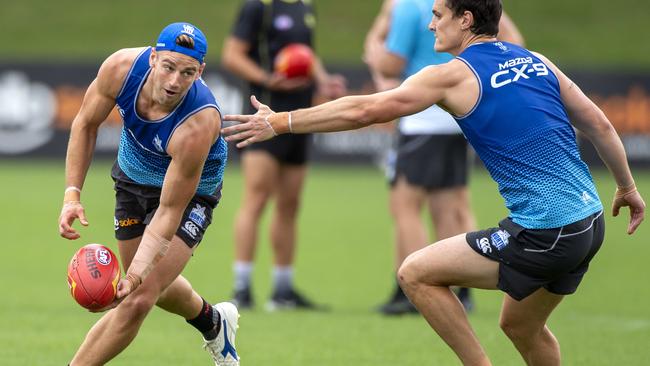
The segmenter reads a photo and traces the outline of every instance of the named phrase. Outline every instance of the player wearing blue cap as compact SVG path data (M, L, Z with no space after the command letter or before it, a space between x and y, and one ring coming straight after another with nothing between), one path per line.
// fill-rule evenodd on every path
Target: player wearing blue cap
M325 132L347 130L387 121L421 111L436 103L454 117L495 181L511 215L496 227L451 237L412 253L397 271L401 287L430 325L453 350L464 365L491 365L471 327L461 304L449 288L454 285L502 290L505 295L499 324L528 365L559 365L561 361L559 343L545 323L565 295L574 293L604 240L603 208L586 164L580 158L574 127L592 142L618 185L611 208L615 217L624 206L630 207L629 235L633 233L644 219L645 203L636 188L620 138L605 115L573 82L545 57L513 44L496 41L502 9L500 0L435 0L430 30L436 32L435 51L452 53L456 58L448 63L424 68L395 89L371 95L346 97L312 108L276 114L252 97L258 112L252 116L225 116L226 120L243 122L223 130L227 140L241 140L240 147L284 133Z
M99 126L116 105L124 123L117 158L112 170L116 194L115 231L122 263L127 273L117 286L117 299L109 308L116 307L103 316L89 332L70 365L103 365L123 351L135 337L146 316L154 305L181 316L203 334L206 348L217 365L239 365L239 358L234 347L239 315L235 306L229 303L211 305L195 292L181 273L210 223L213 210L219 201L223 174L227 157L227 146L220 133L222 119L219 107L212 93L200 78L205 66L204 60L207 50L207 40L199 28L187 23L173 23L163 29L155 46L119 50L105 60L87 91L81 108L73 121L66 161L66 187L59 225L60 235L68 239L78 239L81 235L71 226L76 218L84 225L88 225L80 199L81 191L92 157Z

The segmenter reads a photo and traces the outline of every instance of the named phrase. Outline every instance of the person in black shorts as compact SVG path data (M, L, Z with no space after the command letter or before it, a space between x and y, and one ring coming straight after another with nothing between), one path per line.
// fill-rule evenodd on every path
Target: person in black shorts
M147 316L155 306L178 316L201 333L205 349L217 366L238 366L240 359L234 347L239 315L237 308L229 301L212 305L195 291L182 274L212 220L212 212L219 200L227 158L227 144L220 133L222 117L220 108L212 92L201 79L207 52L207 39L200 29L188 22L171 23L163 29L153 46L117 50L104 61L84 96L84 101L72 124L66 159L66 186L59 221L59 234L66 239L77 240L81 234L73 226L77 219L84 226L88 225L81 195L93 154L98 131L113 109L118 108L123 123L116 163L112 170L116 200L114 226L124 276L116 285L115 301L96 312L107 311L88 332L69 365L104 365L122 353L136 337Z
M436 240L440 240L475 229L475 221L471 208L467 184L469 170L468 149L467 142L453 118L435 105L419 113L401 118L398 127L398 142L396 150L389 154L388 174L391 186L390 207L395 226L395 271L409 255L426 246L430 242L426 224L421 218L422 207L427 207ZM371 70L376 86L379 90L392 88L387 80L396 80L395 84L425 67L434 64L441 64L453 59L450 54L433 52L427 46L435 41L435 36L424 26L429 20L429 14L416 9L430 9L434 0L393 1L386 0L366 40L365 59ZM379 311L387 316L418 312L397 283L390 299L379 307ZM518 44L523 44L523 38L514 23L506 15L500 19L499 39ZM467 312L473 310L474 304L468 288L461 287L454 289Z
M576 135L578 131L594 145L617 187L611 207L613 216L619 215L622 207L629 207L628 235L634 233L644 220L646 205L636 187L622 142L608 118L562 71L543 55L497 39L502 9L501 0L435 0L431 9L421 10L431 16L428 28L436 34L434 49L438 52L448 52L457 57L447 63L425 67L396 88L376 94L347 96L316 107L276 113L253 97L252 101L258 112L254 115L226 115L223 119L241 123L221 129L227 141L240 141L236 146L243 147L287 133L337 132L385 122L420 112L435 104L452 114L496 183L509 213L498 229L462 234L436 242L408 256L398 271L399 284L430 326L455 353L462 364L488 366L492 364L460 303L451 290L452 285L503 291L499 325L527 365L561 365L560 344L548 325L549 318L566 295L574 292L594 255L602 245L603 207L588 167L581 158Z
M251 276L257 243L260 217L270 199L275 197L275 208L271 224L271 240L274 256L274 290L267 307L271 310L281 308L314 308L313 303L297 292L293 285L293 266L296 244L296 222L302 188L306 173L310 135L288 135L242 150L241 165L245 184L242 202L235 221L234 303L241 308L252 308L254 303L251 293ZM249 83L249 94L256 94L276 110L288 110L311 106L315 90L329 98L337 97L345 94L345 80L340 76L327 74L318 58L313 68L313 78L288 78L273 71L274 58L282 48L291 43L303 44L311 47L315 20L311 2L278 0L272 1L251 0L243 3L231 34L225 41L222 56L222 63L225 68ZM245 113L252 113L250 103L246 102Z

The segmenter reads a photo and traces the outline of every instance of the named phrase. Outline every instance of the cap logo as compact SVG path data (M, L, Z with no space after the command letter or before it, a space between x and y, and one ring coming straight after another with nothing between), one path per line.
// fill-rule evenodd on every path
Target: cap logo
M195 28L194 27L190 25L184 24L183 27L183 31L181 32L194 36L194 32Z

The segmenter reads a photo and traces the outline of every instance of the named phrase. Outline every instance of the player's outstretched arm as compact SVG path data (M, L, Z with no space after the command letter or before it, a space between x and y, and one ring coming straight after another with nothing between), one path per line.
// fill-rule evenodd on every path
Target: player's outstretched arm
M572 124L590 140L596 149L600 157L613 175L617 185L617 189L612 206L612 212L614 216L618 215L620 208L626 206L630 208L630 221L627 232L631 235L644 220L645 204L637 189L627 161L625 150L619 136L611 123L602 111L582 92L578 86L574 83L544 56L538 55L555 73L559 80L562 99Z
M398 88L376 94L344 97L315 107L288 112L275 113L267 106L261 103L252 95L251 102L258 111L255 115L225 115L224 120L239 122L239 124L224 128L222 132L228 141L241 141L236 145L241 148L256 142L267 140L279 134L293 133L331 132L358 129L372 124L388 122L402 116L417 113L443 100L450 81L445 69L448 64L426 68L409 78Z
M109 57L102 65L95 80L91 83L86 92L80 109L72 123L66 158L66 189L64 193L64 202L59 219L59 232L62 237L73 240L80 237L79 233L71 226L78 217L82 225L88 225L83 207L80 202L81 191L94 151L98 128L104 122L115 105L115 99L123 80L123 76L126 72L126 67L130 65L129 56L135 52L132 50L121 50Z

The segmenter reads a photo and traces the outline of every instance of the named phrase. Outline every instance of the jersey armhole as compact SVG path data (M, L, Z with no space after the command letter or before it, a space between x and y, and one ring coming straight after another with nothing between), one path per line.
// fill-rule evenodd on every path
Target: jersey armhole
M206 104L197 108L190 112L175 125L172 129L167 140L164 150L167 151L168 145L171 140L176 129L184 122L189 118L201 111L208 108L212 108L216 109L219 114L221 120L223 123L223 116L221 110L217 104ZM222 137L220 131L217 138Z
M482 99L483 93L483 89L481 80L476 70L472 67L468 61L461 57L455 57L464 63L472 72L476 78L479 88L479 95L475 104L470 111L463 115L459 116L451 115L457 120L461 120L466 118L473 114L474 111L476 110Z
M130 77L131 76L136 65L142 55L151 48L150 46L145 48L136 56L129 70L126 75L121 87L116 97L115 98L116 102L122 95L122 94L126 88L127 85Z

